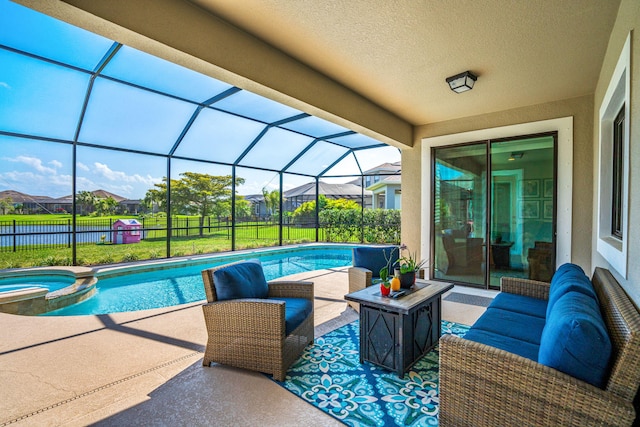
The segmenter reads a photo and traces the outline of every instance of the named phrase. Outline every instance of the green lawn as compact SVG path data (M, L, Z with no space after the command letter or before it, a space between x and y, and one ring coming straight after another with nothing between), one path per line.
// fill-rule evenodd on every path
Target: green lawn
M108 264L160 258L166 258L166 239L148 239L135 244L118 245L110 244L86 244L77 246L77 265L93 265ZM72 265L72 252L70 247L61 249L42 249L0 253L0 269L39 266ZM197 238L174 238L171 242L171 257L213 253L231 250L231 239L216 237L209 237ZM278 245L278 239L263 239L237 238L236 249L244 249L274 246ZM282 244L290 244L311 242L316 240L284 240Z
M135 244L119 244L102 243L97 238L95 243L77 244L77 265L99 265L162 258L167 256L166 230L147 231L147 238ZM174 235L179 235L171 240L171 257L231 251L231 229L225 226L220 228L214 227L205 229L203 237L199 236L197 217L192 217L188 236L183 236L188 230L174 230ZM0 269L39 266L72 265L72 248L29 249L12 252L10 247L0 253ZM243 223L236 227L236 249L242 249L277 246L279 242L279 229L277 225L263 225L256 223ZM283 232L283 244L315 242L315 229L306 228L284 227ZM40 221L51 221L53 215L29 216L29 220L39 221L35 217L43 217ZM157 227L164 227L167 222L158 220ZM324 231L320 229L320 240L324 239ZM55 219L70 216L62 215L55 215ZM0 220L4 220L8 216L3 216ZM18 216L22 221L25 216ZM82 217L77 222L81 223Z
M88 238L83 240L78 239L76 254L76 265L100 265L163 258L167 257L167 243L166 218L163 214L157 216L144 218L144 237L139 243L129 244L109 244L111 224L117 219L132 218L143 219L133 216L89 217L85 216L77 217L75 224L79 227L91 225L105 231L90 231ZM170 253L171 257L205 254L231 250L231 225L225 221L219 223L212 218L207 220L203 229L199 229L199 217L191 216L178 216L172 218L172 235ZM56 245L52 248L18 248L14 253L12 247L0 247L0 269L39 266L72 265L72 248ZM277 246L279 242L279 225L262 222L239 222L236 226L236 250ZM45 214L43 215L0 215L0 225L11 227L15 219L17 225L21 222L49 224L58 223L66 224L71 222L73 216L66 214ZM284 226L282 232L282 241L283 245L316 242L316 228ZM355 233L358 237L332 235L330 241L355 243L359 242L359 232ZM318 232L318 242L329 241L325 229L321 228ZM100 239L105 236L104 242Z

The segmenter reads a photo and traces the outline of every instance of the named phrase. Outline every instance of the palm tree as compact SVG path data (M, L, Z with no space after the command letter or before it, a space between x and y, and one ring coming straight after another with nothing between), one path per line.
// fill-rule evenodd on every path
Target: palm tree
M81 191L76 194L76 202L80 209L79 215L85 215L93 211L96 205L98 200L96 196L92 192L86 191Z
M262 190L263 195L266 209L269 216L273 216L279 214L280 198L280 192L277 190L268 191L265 186Z

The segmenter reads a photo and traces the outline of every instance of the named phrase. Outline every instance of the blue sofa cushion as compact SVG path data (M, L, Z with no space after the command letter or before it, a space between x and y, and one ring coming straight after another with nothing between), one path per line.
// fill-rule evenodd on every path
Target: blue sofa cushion
M391 277L393 273L394 264L398 261L399 255L399 250L397 246L379 246L375 247L355 247L352 252L353 254L352 260L353 266L365 268L372 271L372 277L378 278L380 270L387 265L387 259L391 259L389 271ZM385 253L387 258L385 260Z
M539 350L539 346L535 344L492 332L473 328L465 334L464 338L473 341L497 348L529 359L535 361L537 361Z
M313 304L311 300L304 298L288 298L274 297L269 299L285 301L285 323L286 335L288 335L296 329L311 313L313 309Z
M546 317L548 318L556 302L564 295L569 292L578 292L593 298L597 305L598 300L595 291L591 282L582 269L582 268L574 264L567 263L563 265L557 270L552 279L550 286Z
M589 296L577 291L570 291L557 300L544 328L541 339L538 358L538 362L590 383L598 387L603 388L605 380L608 376L608 367L611 354L611 344L604 321L601 315L599 307L595 300Z
M268 286L260 261L256 259L233 264L217 270L213 273L217 299L221 301L244 298L268 298Z
M504 310L516 312L544 319L546 318L547 304L548 304L547 300L518 295L504 292L500 292L494 299L490 306L493 308L498 308Z
M490 332L521 341L539 345L542 333L545 326L545 319L520 313L494 308L492 304L474 324L472 329Z

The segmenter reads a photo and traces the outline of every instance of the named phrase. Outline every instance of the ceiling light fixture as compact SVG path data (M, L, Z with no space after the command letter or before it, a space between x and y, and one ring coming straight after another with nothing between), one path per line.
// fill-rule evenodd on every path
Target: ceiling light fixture
M522 152L512 152L509 158L508 159L509 161L513 161L516 159L520 159L523 157L524 153Z
M472 89L477 78L478 77L468 70L464 72L451 77L445 78L450 87L452 91L457 93L461 93Z

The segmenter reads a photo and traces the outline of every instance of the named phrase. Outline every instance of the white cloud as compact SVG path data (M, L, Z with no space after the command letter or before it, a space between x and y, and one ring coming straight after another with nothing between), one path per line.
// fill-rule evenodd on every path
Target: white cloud
M80 162L77 162L77 168L82 170L84 171L88 171L91 169L88 166Z
M48 163L49 164L56 168L62 168L63 166L63 164L59 161L57 160L53 160Z
M10 85L8 83L0 81L0 88L4 88L8 90L11 90L12 89Z
M86 177L78 176L77 179L76 184L76 188L77 192L84 191L92 191L97 189L98 188L96 184L90 179Z
M104 186L105 190L118 195L122 196L131 197L134 190L134 187L131 185L124 184L120 185L108 185Z
M2 179L7 181L12 182L30 181L35 179L36 175L31 172L8 171L1 174L0 175Z
M151 187L154 183L161 182L161 178L154 178L149 175L143 176L139 174L128 175L127 173L120 171L113 171L108 165L97 162L93 163L95 168L94 173L111 181L115 181L125 183L140 183Z
M25 156L19 156L15 158L9 158L6 160L13 162L22 163L31 167L37 171L41 173L54 174L56 173L55 169L44 166L41 159L35 157Z
M71 175L45 175L32 172L8 171L0 174L0 181L9 189L32 195L40 196L61 197L71 194Z

